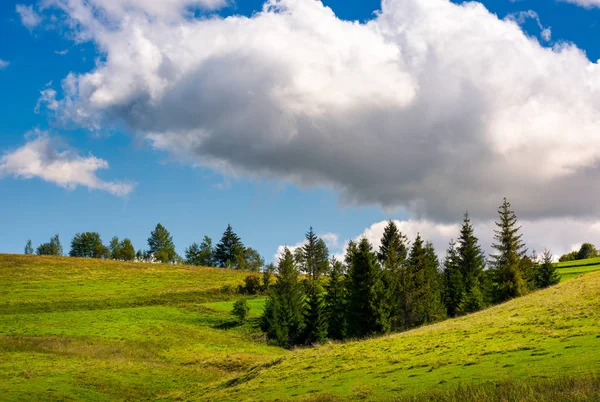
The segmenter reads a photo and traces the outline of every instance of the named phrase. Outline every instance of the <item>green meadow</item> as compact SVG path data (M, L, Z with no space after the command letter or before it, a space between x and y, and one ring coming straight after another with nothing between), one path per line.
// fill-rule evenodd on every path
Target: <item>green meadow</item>
M289 351L268 345L257 324L265 299L250 299L250 318L244 325L237 322L230 313L234 301L242 297L234 291L248 273L239 271L171 265L131 263L72 258L0 255L0 399L9 401L36 400L256 400L420 400L458 401L465 400L599 400L600 394L600 273L590 264L558 266L565 279L561 284L474 314L390 336Z

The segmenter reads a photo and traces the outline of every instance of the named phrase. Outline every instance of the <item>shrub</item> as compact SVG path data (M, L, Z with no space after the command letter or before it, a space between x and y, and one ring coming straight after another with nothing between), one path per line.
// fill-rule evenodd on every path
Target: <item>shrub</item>
M247 303L246 299L240 299L234 303L232 313L238 320L240 323L244 323L251 308L249 304Z
M260 277L255 275L248 275L244 280L244 285L239 287L240 293L245 294L254 295L260 292L261 288L261 284Z

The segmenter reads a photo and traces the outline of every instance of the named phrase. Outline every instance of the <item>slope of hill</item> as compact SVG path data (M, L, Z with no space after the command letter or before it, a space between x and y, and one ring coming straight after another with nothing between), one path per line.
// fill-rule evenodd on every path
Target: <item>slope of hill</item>
M230 314L233 302L241 296L231 292L248 273L229 270L167 265L128 263L83 259L0 255L0 400L237 400L312 399L323 401L336 398L377 400L425 395L424 400L432 399L429 392L454 392L460 386L478 386L487 381L511 381L530 378L546 379L571 390L575 384L600 396L600 382L593 377L600 369L600 273L592 273L479 313L400 334L365 341L336 344L291 352L267 345L256 324L265 300L253 299L250 322L239 326ZM458 390L464 396L469 387ZM493 390L503 389L491 383Z
M561 277L561 281L563 281L574 278L587 273L598 271L600 270L600 257L595 258L557 263L556 266Z
M413 395L492 381L548 379L560 382L563 377L585 377L600 374L600 273L593 273L471 315L387 337L342 344L331 344L312 349L301 350L270 363L267 367L257 368L236 380L223 384L204 397L208 400L228 399L243 400L287 400L309 395L321 395L314 400L329 400L322 395L373 400ZM600 397L600 387L596 388L595 395Z
M267 346L260 332L253 324L262 311L260 300L254 303L249 324L237 325L230 313L233 300L239 296L227 290L240 284L247 273L229 270L155 264L124 263L85 259L0 255L0 395L2 400L96 400L187 399L190 393L201 393L205 387L242 374L252 366L271 360L287 352L279 348Z

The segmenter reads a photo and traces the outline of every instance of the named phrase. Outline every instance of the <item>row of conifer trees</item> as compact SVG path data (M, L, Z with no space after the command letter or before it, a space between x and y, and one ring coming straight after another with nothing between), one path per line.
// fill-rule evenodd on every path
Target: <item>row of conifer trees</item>
M405 330L444 319L477 311L487 306L518 297L534 289L557 284L559 279L549 251L545 251L541 258L528 256L517 221L517 217L506 198L498 210L499 218L495 232L494 254L487 260L476 236L468 214L465 215L457 241L452 241L441 265L432 244L417 235L411 245L392 220L385 229L379 250L375 250L366 238L348 244L344 261L330 260L325 243L310 228L304 246L292 252L286 247L277 266L278 276L276 282L270 289L261 323L262 328L272 342L285 347L316 344L331 339L357 338Z

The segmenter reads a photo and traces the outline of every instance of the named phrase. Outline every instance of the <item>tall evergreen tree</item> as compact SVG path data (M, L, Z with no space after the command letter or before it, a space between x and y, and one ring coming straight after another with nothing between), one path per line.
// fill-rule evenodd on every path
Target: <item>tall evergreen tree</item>
M30 238L26 243L26 245L24 249L24 254L27 255L31 255L35 252L34 251L32 244L32 240Z
M152 232L148 240L149 251L155 259L163 263L172 263L176 261L178 256L175 250L175 246L173 242L173 238L167 229L163 225L159 223Z
M560 283L560 278L557 269L553 262L552 253L548 250L544 250L542 257L541 263L538 267L536 271L536 284L539 289L544 288Z
M220 267L239 268L238 263L238 259L239 255L243 255L245 248L238 235L233 230L229 223L220 241L217 245L214 252L214 259L216 264Z
M427 241L424 248L424 281L422 285L421 297L419 301L422 307L422 319L421 323L425 324L440 321L446 317L446 311L442 299L442 290L443 288L442 279L439 267L439 261L432 243Z
M444 286L443 298L448 316L453 317L459 314L461 304L464 299L466 294L465 285L460 266L460 261L455 240L451 240L449 247L447 250L444 262L443 275L442 273Z
M517 216L511 208L511 204L504 197L503 204L498 208L499 220L496 224L498 228L495 232L494 238L496 242L491 246L498 252L491 256L491 264L493 271L494 284L493 285L493 300L498 303L526 294L527 286L524 280L520 267L521 258L525 255L526 249L522 240L522 236L519 232L521 228L517 224Z
M326 310L328 321L328 336L333 339L339 340L345 338L346 334L346 303L347 293L343 278L344 270L342 262L332 258L329 280L326 286Z
M398 229L395 223L390 220L384 231L378 255L378 257L383 269L383 277L385 288L385 297L387 305L390 311L390 320L392 330L398 330L404 328L404 297L403 288L405 280L406 270L407 245L408 239Z
M293 256L286 246L279 262L278 269L278 275L276 283L271 287L270 296L266 301L264 313L261 319L261 327L267 333L267 337L279 345L285 347L291 347L297 344L304 331L304 297L301 285L298 278L299 274L295 264Z
M386 304L384 284L382 278L382 272L378 264L378 258L367 238L362 238L355 249L349 248L347 258L351 262L349 266L346 281L348 292L347 314L348 324L348 335L354 337L363 337L369 335L389 332L391 326L389 318L389 310Z
M464 314L477 311L484 307L484 293L482 276L485 268L485 259L484 254L479 244L478 238L474 234L474 230L467 211L465 214L458 241L457 250L459 265L464 285L464 296L460 301L458 308L460 314Z
M305 323L306 323L304 338L307 344L321 343L327 339L327 327L328 323L326 313L325 299L323 293L323 287L321 283L322 277L329 269L328 250L323 240L316 235L311 227L306 235L306 243L302 248L303 252L301 262L302 262L301 269L307 276L306 291L307 303Z

